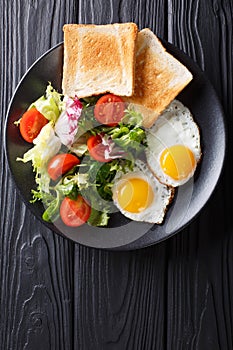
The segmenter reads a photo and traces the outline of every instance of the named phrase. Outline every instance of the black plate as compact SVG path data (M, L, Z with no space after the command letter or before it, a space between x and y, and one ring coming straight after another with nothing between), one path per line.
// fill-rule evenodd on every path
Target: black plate
M162 225L153 225L129 221L119 214L113 215L109 228L95 228L87 225L71 230L59 224L55 225L43 222L48 227L57 233L83 245L99 248L117 249L124 250L141 248L161 241L177 233L193 220L206 203L215 188L220 175L224 159L226 142L223 110L214 90L204 74L191 59L171 44L163 42L167 50L187 66L194 76L193 80L178 97L192 112L200 128L203 157L194 179L190 180L186 185L180 187L176 194L175 200L169 209ZM35 185L31 164L24 164L20 162L16 162L16 158L23 155L30 147L21 137L17 128L14 123L30 104L44 93L48 80L57 89L61 91L63 56L63 44L61 43L50 50L38 60L34 64L25 75L18 86L10 104L5 129L5 148L11 173L25 203L40 221L44 209L42 203L30 204L31 190Z

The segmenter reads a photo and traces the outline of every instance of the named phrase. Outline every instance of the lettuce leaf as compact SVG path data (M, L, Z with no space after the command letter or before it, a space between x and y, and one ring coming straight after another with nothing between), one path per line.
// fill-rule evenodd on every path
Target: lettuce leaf
M63 100L63 95L59 93L53 88L51 84L48 84L47 89L46 87L45 95L42 96L37 100L30 105L29 110L33 107L35 107L39 112L43 114L45 118L46 118L54 123L55 123L61 113L65 108L65 104Z
M91 210L91 214L87 222L88 222L89 225L94 226L107 226L109 219L109 215L108 213L99 211L93 208Z
M22 158L18 158L15 160L26 163L30 161L32 162L33 170L36 174L35 179L38 186L39 191L49 192L49 188L50 178L47 172L46 166L48 161L56 154L58 153L61 147L61 142L59 138L55 135L53 127L51 122L44 126L38 136L33 140L34 146L25 153Z

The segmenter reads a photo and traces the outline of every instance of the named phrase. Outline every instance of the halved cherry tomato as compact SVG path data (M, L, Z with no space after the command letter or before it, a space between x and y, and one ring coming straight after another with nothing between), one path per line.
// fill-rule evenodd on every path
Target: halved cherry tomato
M61 204L60 209L60 215L62 220L67 226L74 227L80 226L86 222L90 216L91 212L91 208L90 206L81 195L78 195L77 199L74 200L67 197L64 198Z
M25 141L32 143L35 138L37 137L43 126L45 126L48 122L48 121L36 108L32 108L30 109L24 113L20 121L20 132Z
M120 97L113 94L108 94L103 96L97 101L97 102L94 109L94 114L96 119L102 124L104 124L110 126L115 126L120 122L124 115L124 110L125 108L123 100Z
M101 136L99 135L94 136L93 134L87 141L87 146L91 157L100 162L108 162L112 160L110 158L105 160L105 150L107 150L108 146L104 145L103 145Z
M79 158L72 154L66 153L64 154L58 154L51 159L48 164L47 170L49 175L51 179L55 181L61 176L70 170L76 165L80 164L80 162Z

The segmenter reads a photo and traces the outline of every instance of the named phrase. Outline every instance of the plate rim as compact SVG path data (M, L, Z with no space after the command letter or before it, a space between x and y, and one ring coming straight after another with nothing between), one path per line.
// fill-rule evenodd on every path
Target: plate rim
M163 39L159 38L169 53L169 50L175 51L175 54L183 56L181 60L184 59L188 60L199 72L199 74L211 90L211 94L217 103L220 110L224 137L224 148L222 151L221 165L219 169L217 180L213 185L211 192L207 198L205 198L205 202L192 218L187 222L174 231L169 234L147 243L144 242L145 236L149 231L141 237L129 243L115 247L109 248L101 247L97 247L81 243L64 234L59 230L57 230L53 223L47 223L38 215L34 209L35 206L28 202L19 188L16 181L15 176L11 167L9 159L9 150L7 146L7 134L8 122L11 109L14 100L17 95L19 89L25 79L36 65L53 51L63 46L64 42L62 41L55 45L49 49L33 62L33 64L28 68L19 81L9 102L6 114L4 129L4 149L7 161L8 167L17 191L26 206L40 222L55 233L67 239L75 244L79 244L93 249L97 249L119 251L136 250L145 248L162 242L176 235L187 227L193 223L212 197L221 179L224 167L226 157L227 137L226 116L223 107L215 89L206 74L192 58L183 51L173 44Z

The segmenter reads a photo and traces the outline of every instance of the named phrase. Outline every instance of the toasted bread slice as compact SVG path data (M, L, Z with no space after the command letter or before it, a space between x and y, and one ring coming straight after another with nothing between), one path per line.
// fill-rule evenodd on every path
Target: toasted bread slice
M117 95L131 96L133 94L135 70L135 52L137 33L138 32L137 25L133 23L125 23L121 24L97 25L89 25L67 24L63 26L64 34L64 62L62 88L64 94L73 97L76 95L80 98L110 92Z
M186 67L165 50L165 49L153 32L146 28L140 31L137 36L136 53L135 87L133 96L125 99L127 101L136 104L135 108L143 114L143 125L147 128L152 126L160 114L179 93L192 79L192 75Z

